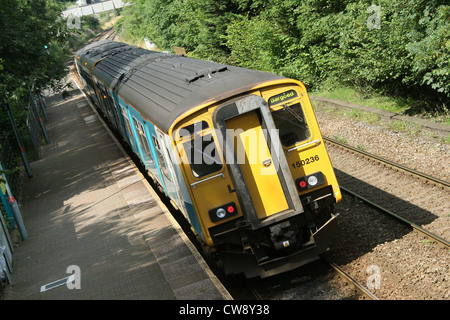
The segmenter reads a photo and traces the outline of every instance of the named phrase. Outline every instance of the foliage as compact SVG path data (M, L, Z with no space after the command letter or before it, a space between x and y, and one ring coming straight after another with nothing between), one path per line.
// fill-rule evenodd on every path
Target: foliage
M4 60L3 69L0 75L0 85L3 92L14 96L14 91L28 81L32 87L40 88L46 85L51 85L64 76L66 72L63 59L58 50L58 45L66 35L64 31L64 21L58 19L60 14L56 2L37 0L30 1L24 0L1 0L0 19L1 40L0 45L0 57ZM44 46L49 46L47 51Z
M229 63L249 68L271 72L280 72L283 68L289 56L289 52L285 49L290 47L284 44L289 42L289 37L279 32L277 28L267 19L257 17L252 19L245 18L233 21L228 27L227 32L227 45L231 50L229 58Z
M235 1L225 0L132 0L133 5L125 8L122 13L123 18L116 23L116 28L122 30L125 37L129 40L148 38L163 50L171 50L173 46L185 47L186 51L192 55L200 58L224 61L229 53L229 49L225 46L223 37L226 33L227 25L242 13Z
M444 93L450 97L450 81L449 81L450 67L450 6L438 6L432 13L429 8L424 9L423 16L418 19L418 24L422 30L408 45L407 49L412 59L412 71L417 74L417 78L411 79L414 84L427 85L438 92Z
M66 85L64 79L68 72L66 65L69 56L73 55L73 36L77 31L69 28L66 20L61 18L61 10L68 6L68 1L58 0L0 0L0 99L7 96L19 129L24 127L28 112L27 107L30 100L30 96L27 86L35 93L46 86L56 91L63 91ZM11 126L5 113L0 110L0 132L11 130Z
M302 80L311 89L334 85L349 85L386 94L413 98L417 101L424 101L420 107L432 108L439 104L445 111L449 108L450 86L450 30L450 7L446 0L379 0L374 3L370 0L305 0L301 1L291 0L130 0L134 5L126 8L119 25L129 39L147 38L165 50L170 50L174 46L184 46L191 56L209 59L272 72Z

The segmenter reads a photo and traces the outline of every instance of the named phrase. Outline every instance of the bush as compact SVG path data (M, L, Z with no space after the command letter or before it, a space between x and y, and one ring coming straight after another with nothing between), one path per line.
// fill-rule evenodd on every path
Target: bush
M194 57L213 60L276 73L301 80L311 89L319 88L325 84L349 85L392 95L414 97L417 101L424 100L427 107L442 105L444 109L448 108L450 93L449 65L450 57L450 7L445 0L378 0L376 6L369 0L304 0L300 2L295 0L180 0L176 1L160 0L133 0L134 5L126 8L119 26L125 29L130 38L148 38L166 51L174 46L183 46Z

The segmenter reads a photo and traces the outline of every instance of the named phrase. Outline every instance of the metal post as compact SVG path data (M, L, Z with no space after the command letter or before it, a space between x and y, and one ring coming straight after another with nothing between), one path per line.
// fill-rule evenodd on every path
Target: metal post
M30 165L29 164L26 152L15 122L11 109L7 100L7 98L3 98L3 108L6 113L7 111L7 114L11 123L16 139L17 142L19 146L20 152L26 171L29 178L33 177Z
M7 217L10 225L11 229L15 230L15 219L13 213L9 204L8 205L8 200L6 196L6 189L4 195L2 190L0 190L0 197L6 212Z
M49 141L49 137L48 137L46 129L42 119L40 116L38 107L36 103L36 101L33 95L29 85L27 81L26 83L30 96L30 98L32 101L33 112L35 112L45 139L45 140L48 145Z
M22 240L28 240L28 234L22 219L22 216L19 208L17 202L12 194L8 183L6 177L4 173L0 174L5 182L6 189L9 201L14 217L15 221L17 225L22 238ZM0 171L4 171L3 170L1 163L0 164Z
M44 116L45 120L48 121L48 116L46 112L46 105L44 100L41 94L38 94L39 102L40 106Z

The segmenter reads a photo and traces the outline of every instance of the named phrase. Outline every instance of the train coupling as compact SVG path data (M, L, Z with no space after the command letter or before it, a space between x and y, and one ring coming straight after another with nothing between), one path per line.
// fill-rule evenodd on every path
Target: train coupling
M275 250L278 251L296 246L297 243L296 232L292 229L291 224L288 220L270 227L270 237L274 246Z

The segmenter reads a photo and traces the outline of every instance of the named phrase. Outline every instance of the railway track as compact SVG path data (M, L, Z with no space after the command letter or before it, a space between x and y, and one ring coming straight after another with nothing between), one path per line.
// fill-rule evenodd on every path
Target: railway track
M362 156L368 159L375 161L392 168L400 171L405 172L428 183L432 183L440 187L450 190L450 182L448 182L407 167L389 160L370 153L364 151L346 144L340 142L334 139L324 136L323 138L327 143L332 144L341 148Z
M392 218L420 233L439 244L448 249L450 249L450 242L442 238L423 228L412 222L389 210L381 206L350 190L346 188L341 186L341 190L348 194L353 196L373 207Z
M450 196L448 182L347 145L329 138L324 137L325 142L337 174L342 193L350 196L344 196L340 209L349 210L340 217L346 219L341 225L346 229L343 233L352 239L339 238L336 251L330 256L361 281L368 275L360 268L374 264L379 266L383 274L383 285L380 291L376 291L377 296L384 299L440 299L448 297L448 286L444 285L448 267L448 253L450 248L448 223L450 218L448 208ZM395 283L400 289L387 285L388 282Z
M114 41L116 36L116 32L112 26L111 28L110 28L106 30L103 38L101 39L105 39L112 40Z
M448 223L448 206L450 198L450 182L437 178L410 168L327 137L323 137L327 144L333 147L329 151L333 159L333 163L342 191L353 196L417 231L448 247L448 228L444 228ZM435 228L434 224L440 224L441 228ZM347 154L336 152L335 148ZM427 230L421 226L427 225Z
M375 161L389 167L406 173L416 178L420 179L425 183L431 183L446 190L450 190L450 183L448 182L407 167L389 160L348 145L325 136L324 139L327 143L332 144L340 148L361 156L372 161ZM420 233L439 244L447 248L450 248L450 242L435 234L423 228L417 224L388 209L345 187L341 186L341 190L348 194L353 196L382 212L392 218Z
M86 45L97 41L105 39L114 40L116 35L116 32L113 27L112 27L105 30L94 37L87 42Z
M347 281L354 286L359 293L363 295L366 299L373 300L379 300L379 298L377 297L363 285L353 278L350 274L346 272L340 267L335 263L331 261L323 256L322 259L327 263L331 266L330 267L334 269L334 271L338 273L340 277L341 277L346 281Z
M370 291L365 285L358 281L337 264L331 261L327 255L322 255L320 259L310 265L292 271L286 274L281 274L270 278L262 279L244 279L247 295L242 297L237 297L237 299L252 300L380 300L377 296Z

